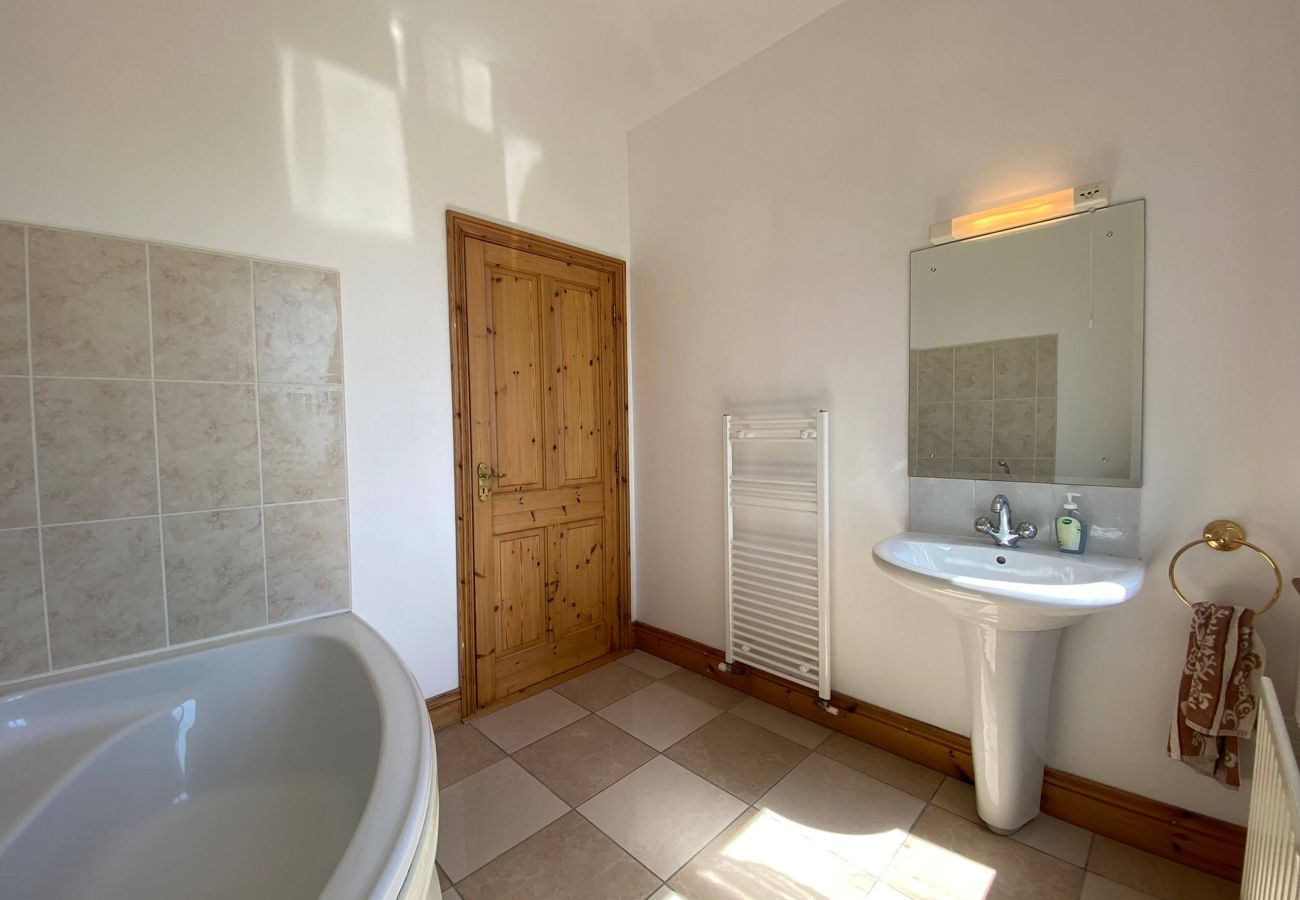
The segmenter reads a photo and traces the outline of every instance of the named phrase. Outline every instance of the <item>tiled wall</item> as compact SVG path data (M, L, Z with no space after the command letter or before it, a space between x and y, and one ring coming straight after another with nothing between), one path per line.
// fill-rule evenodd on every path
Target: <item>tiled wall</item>
M911 354L909 425L909 473L918 476L1052 482L1055 476L1057 336L1048 335L914 350Z
M339 282L334 272L72 231L0 223L0 682L350 606Z
M977 517L991 515L989 508L993 497L1000 493L1006 495L1011 505L1013 523L1030 522L1038 526L1039 534L1029 545L1055 547L1053 525L1065 499L1065 490L1079 493L1080 511L1090 527L1086 551L1140 557L1139 535L1141 490L1133 488L1027 483L985 480L966 480L914 477L910 481L909 528L914 531L977 537L972 525Z

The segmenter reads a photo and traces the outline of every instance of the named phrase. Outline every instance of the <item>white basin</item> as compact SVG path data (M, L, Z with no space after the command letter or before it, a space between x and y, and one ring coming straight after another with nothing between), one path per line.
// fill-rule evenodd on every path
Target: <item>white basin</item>
M1064 555L1049 545L1022 545L1016 548L997 547L988 539L903 532L873 547L873 560L893 580L940 603L958 622L972 710L972 743L978 814L992 830L1006 834L1016 831L1038 814L1044 768L1050 687L1061 630L1091 614L1131 599L1141 587L1144 569L1141 561L1102 554Z
M1028 631L1061 628L1100 609L1122 603L1134 596L1143 582L1143 566L1141 561L1101 554L1066 555L1049 546L1022 543L1016 548L997 547L988 539L904 532L878 543L872 553L880 568L895 581L936 600L959 619L991 624L1002 629Z

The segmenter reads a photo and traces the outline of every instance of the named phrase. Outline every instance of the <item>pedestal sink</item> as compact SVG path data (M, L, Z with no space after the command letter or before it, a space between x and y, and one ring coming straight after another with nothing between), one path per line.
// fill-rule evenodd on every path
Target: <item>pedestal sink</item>
M1009 835L1038 815L1044 764L1048 703L1056 652L1062 629L1087 616L1131 599L1142 585L1143 567L1141 561L1102 554L1064 555L1051 546L998 547L985 539L903 532L874 546L872 559L893 580L940 603L958 622L973 715L972 739L978 814L991 830Z

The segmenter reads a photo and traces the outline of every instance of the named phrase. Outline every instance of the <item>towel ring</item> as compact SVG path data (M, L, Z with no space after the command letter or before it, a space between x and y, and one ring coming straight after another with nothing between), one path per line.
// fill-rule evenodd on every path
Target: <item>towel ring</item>
M1269 611L1278 601L1282 592L1283 582L1279 567L1273 558L1265 551L1256 545L1246 540L1246 532L1239 524L1230 520L1215 520L1205 525L1201 538L1185 544L1172 557L1168 569L1168 573L1171 586L1181 601L1189 607L1193 605L1177 585L1174 572L1177 562L1186 551L1203 543L1218 551L1232 551L1244 546L1255 551L1271 566L1275 580L1275 589L1272 596L1266 605L1255 614L1259 616Z

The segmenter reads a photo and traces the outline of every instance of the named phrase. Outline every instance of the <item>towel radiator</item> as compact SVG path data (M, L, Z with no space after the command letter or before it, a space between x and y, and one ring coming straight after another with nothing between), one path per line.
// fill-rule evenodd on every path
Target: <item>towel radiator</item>
M725 592L726 614L725 671L740 672L747 666L772 673L815 690L822 709L838 714L830 705L828 437L828 411L807 415L724 415L725 495Z
M1271 680L1265 676L1262 680L1261 701L1257 723L1255 763L1252 783L1241 896L1245 900L1295 900L1300 897L1300 777L1291 732L1283 715Z

